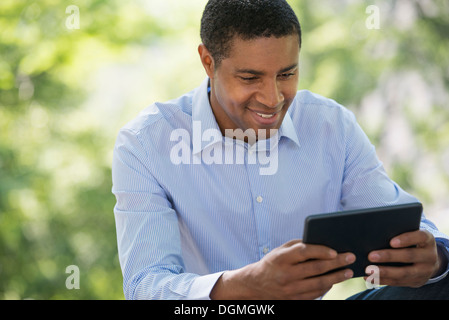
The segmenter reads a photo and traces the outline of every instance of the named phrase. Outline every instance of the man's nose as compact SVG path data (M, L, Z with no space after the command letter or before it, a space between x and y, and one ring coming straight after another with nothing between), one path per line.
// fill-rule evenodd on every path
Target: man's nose
M275 108L279 106L284 100L284 97L282 93L280 85L277 80L269 80L271 81L266 81L260 91L258 101L262 104L270 108Z

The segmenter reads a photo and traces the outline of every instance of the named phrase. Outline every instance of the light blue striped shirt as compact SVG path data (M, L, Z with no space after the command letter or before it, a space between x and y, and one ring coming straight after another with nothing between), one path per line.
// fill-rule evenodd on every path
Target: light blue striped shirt
M124 291L126 299L209 299L210 292L222 272L239 268L259 260L271 250L293 239L301 239L305 219L308 215L345 210L407 203L418 201L389 179L375 153L375 149L357 123L353 113L333 101L306 91L300 91L291 106L277 135L252 146L221 135L209 103L207 78L199 88L175 100L151 105L119 132L113 157L113 192L118 200L114 209L116 223L119 255L124 281ZM429 230L446 249L449 245L448 237L440 233L432 223L423 217L422 228Z

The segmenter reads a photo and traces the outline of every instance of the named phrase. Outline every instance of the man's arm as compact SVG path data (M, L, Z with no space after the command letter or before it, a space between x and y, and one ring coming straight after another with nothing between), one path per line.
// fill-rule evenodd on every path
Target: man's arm
M348 113L346 125L346 133L347 137L345 172L342 188L342 207L347 210L358 208L394 205L406 203L418 202L418 200L403 190L393 181L389 178L377 156L373 145L357 123L352 113ZM449 273L446 253L449 249L449 237L439 232L436 226L423 215L420 227L420 231L415 233L411 236L406 234L391 240L393 248L402 250L375 252L371 253L370 258L372 262L402 262L407 260L413 264L413 268L391 268L381 267L381 275L386 283L393 285L393 283L412 286L422 285L443 278L435 276ZM416 246L416 249L409 249L408 246ZM375 258L380 254L379 261ZM437 251L437 244L441 249Z
M347 280L353 276L352 270L346 269L328 273L329 271L347 266L355 261L355 257L352 253L338 254L333 250L324 246L312 245L307 245L298 240L293 240L274 250L258 262L233 271L225 272L215 285L211 293L211 298L219 300L237 299L242 300L268 300L316 299L323 295L332 288L334 284Z
M148 157L141 145L135 133L129 130L122 130L118 136L114 152L112 172L113 178L113 192L118 200L114 209L116 222L118 250L124 281L125 299L208 299L211 289L222 273L201 276L190 273L185 273L181 250L180 235L177 216L166 196L165 192L154 178L148 169Z

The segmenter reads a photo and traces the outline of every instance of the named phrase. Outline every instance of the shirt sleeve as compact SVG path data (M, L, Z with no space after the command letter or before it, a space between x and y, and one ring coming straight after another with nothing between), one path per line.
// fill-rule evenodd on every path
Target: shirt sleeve
M371 143L366 135L356 121L355 116L348 110L345 121L346 149L344 174L342 188L341 204L344 211L345 210L395 205L418 202L419 200L403 190L400 186L389 178L384 168L382 163L378 158L374 147ZM449 252L449 237L439 231L437 228L423 213L420 228L428 231L433 234L438 245L443 247L446 254ZM449 273L449 266L444 274L434 279L429 280L429 284L435 282L444 278Z
M221 274L199 275L185 272L184 264L182 258L180 234L177 216L170 203L163 189L154 178L149 169L149 159L138 138L137 134L133 131L122 129L119 134L115 145L112 168L113 191L117 201L114 209L119 257L123 275L123 286L126 299L167 299L172 300L185 299L189 300L204 299L209 299L210 292Z

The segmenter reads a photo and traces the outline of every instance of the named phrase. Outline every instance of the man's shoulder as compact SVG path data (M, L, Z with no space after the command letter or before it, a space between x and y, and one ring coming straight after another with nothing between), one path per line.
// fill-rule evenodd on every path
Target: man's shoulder
M341 108L345 109L342 105L338 103L334 100L323 96L319 94L312 92L308 90L301 90L297 92L296 99L297 103L298 103L303 106L310 106L319 107L327 109L331 109L335 108L339 109Z
M301 90L297 92L295 100L291 108L291 115L293 120L297 119L297 120L306 118L309 119L315 119L319 121L323 121L334 120L338 117L349 118L353 118L353 112L334 100L308 90Z
M136 134L140 133L145 130L160 129L164 127L169 127L178 126L183 122L191 118L192 112L192 108L193 90L175 99L164 102L155 102L144 109L133 119L124 125L121 129L133 132Z

